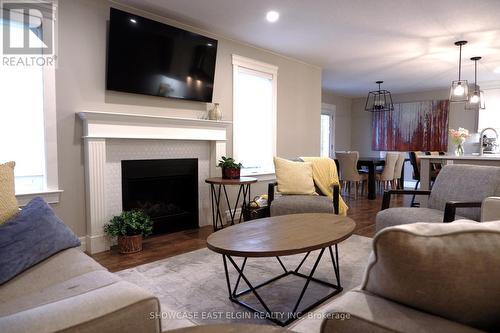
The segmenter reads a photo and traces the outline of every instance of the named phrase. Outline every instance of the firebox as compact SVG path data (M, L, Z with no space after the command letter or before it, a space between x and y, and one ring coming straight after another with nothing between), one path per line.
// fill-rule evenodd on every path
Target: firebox
M122 200L123 210L141 209L154 221L153 233L158 234L190 229L199 228L198 205L198 159L191 159L132 160L121 161L122 173Z

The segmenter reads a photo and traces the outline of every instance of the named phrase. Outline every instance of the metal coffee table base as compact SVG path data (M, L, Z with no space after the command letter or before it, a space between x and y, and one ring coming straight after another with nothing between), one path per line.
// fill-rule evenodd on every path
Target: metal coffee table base
M308 251L302 260L295 270L287 270L280 258L276 257L284 271L285 272L273 278L257 285L253 286L244 273L245 267L248 257L245 257L241 266L238 266L231 256L227 255L223 255L224 267L229 294L229 299L233 302L237 303L248 309L260 314L263 317L281 326L285 326L289 324L333 296L339 294L343 289L340 283L340 276L337 244L334 244L335 251L332 250L332 246L321 249L319 254L308 276L299 272L302 265L310 254ZM264 301L257 291L260 288L289 275L294 275L305 279L305 283L297 300L292 310L285 316L283 313L273 312ZM328 249L332 263L337 284L330 283L313 277L314 273L326 249ZM311 281L315 282L333 289L333 291L329 293L314 303L304 308L300 308L301 301ZM264 311L257 309L251 305L239 299L242 296L252 292L264 309ZM238 273L238 277L233 289L231 286L227 261L229 261ZM242 278L249 288L240 292L236 292ZM285 319L279 319L284 317Z

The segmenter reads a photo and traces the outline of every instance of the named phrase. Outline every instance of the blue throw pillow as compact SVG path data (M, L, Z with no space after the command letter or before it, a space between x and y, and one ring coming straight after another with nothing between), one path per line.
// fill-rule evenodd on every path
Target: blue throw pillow
M0 285L11 279L20 273L60 251L68 248L80 246L80 242L76 235L58 218L48 204L41 198L37 197L30 201L22 210L9 220L0 226Z

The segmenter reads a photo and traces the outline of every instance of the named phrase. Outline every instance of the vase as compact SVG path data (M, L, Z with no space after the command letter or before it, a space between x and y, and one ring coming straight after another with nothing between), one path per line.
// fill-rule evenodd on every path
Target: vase
M464 154L464 149L462 144L458 144L457 146L456 144L455 155L456 156L463 156Z
M214 120L218 121L222 119L222 112L220 108L219 103L214 103L214 107L208 112L208 119L210 120Z
M118 246L119 252L123 254L127 254L134 253L142 251L142 235L136 235L132 236L119 236L118 239Z

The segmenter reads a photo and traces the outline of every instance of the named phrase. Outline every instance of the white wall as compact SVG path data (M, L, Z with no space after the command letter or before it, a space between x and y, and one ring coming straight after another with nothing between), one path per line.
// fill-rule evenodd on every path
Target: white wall
M379 156L381 152L373 151L371 148L372 128L371 121L371 113L364 110L366 98L357 98L352 101L351 117L352 115L351 149L359 151L361 156ZM464 103L450 103L449 124L449 128L455 128L462 127L467 129L473 134L477 129L477 112L464 110ZM393 95L393 103L399 103L432 100L440 100L449 98L449 89L443 89L434 91ZM465 143L465 149L466 153L479 152L478 135L474 135ZM448 146L448 151L451 152L455 149L450 142Z
M335 105L336 108L334 121L335 125L334 139L335 149L337 151L351 150L351 115L352 99L348 97L341 96L332 92L324 91L322 93L322 101L323 103Z
M56 72L58 152L59 156L59 178L60 188L64 191L60 204L54 206L59 216L80 236L86 235L84 178L82 137L82 125L75 113L84 110L115 112L122 112L197 118L203 114L207 106L203 103L172 100L164 98L105 91L106 55L106 38L110 3L102 0L72 0L59 2L58 49L58 68ZM236 54L279 66L278 83L278 107L277 154L288 158L306 155L318 155L320 143L321 69L301 62L241 43L201 32L206 35L216 38L219 42L214 87L214 102L220 102L224 120L232 120L232 75L231 54ZM197 29L189 28L161 17L143 12L117 6L125 10L189 30L199 32ZM252 193L263 193L267 191L266 184L259 184L252 189ZM228 145L228 153L232 152L232 144L230 139Z

